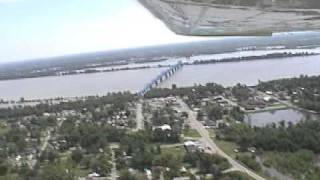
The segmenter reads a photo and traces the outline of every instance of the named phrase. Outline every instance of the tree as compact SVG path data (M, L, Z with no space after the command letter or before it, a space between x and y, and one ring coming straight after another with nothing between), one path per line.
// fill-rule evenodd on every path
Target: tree
M217 119L221 119L223 114L223 109L218 105L211 105L213 106L209 106L207 110L208 115L210 119L214 120Z
M33 176L37 175L36 174L36 170L31 169L28 164L24 163L23 163L19 170L19 175L23 177L24 177L25 180L30 180L34 178Z
M79 164L83 158L83 156L82 151L77 149L77 150L72 151L71 158L76 164Z
M39 179L44 180L74 180L75 175L73 171L69 168L64 167L62 164L60 164L54 163L56 164L46 165L48 166L44 167L43 172L39 175Z
M141 150L133 153L131 162L133 167L138 169L143 170L146 168L150 167L152 164L153 156L149 150L145 150L141 151Z
M172 84L172 88L173 90L177 89L177 85L176 84Z
M101 155L97 158L92 160L90 164L92 170L98 173L103 176L107 176L111 171L112 165L110 162L110 158L108 156L104 155Z
M119 176L118 180L138 180L134 175L129 172L129 170L124 170L120 172L120 178Z
M185 127L185 132L188 133L189 133L189 132L191 128L189 124L186 124Z
M59 156L57 152L51 150L47 152L47 158L50 162L54 162L58 157Z
M199 168L201 172L205 174L207 173L211 173L215 175L220 175L222 171L227 169L230 168L230 165L228 161L224 158L217 155L212 155L204 153L199 153Z
M261 168L260 164L256 161L256 158L253 154L252 156L248 155L238 155L237 154L236 159L240 161L250 168L256 171L260 171L261 169Z
M6 175L9 169L9 164L5 163L7 162L2 162L0 165L0 176L2 176Z

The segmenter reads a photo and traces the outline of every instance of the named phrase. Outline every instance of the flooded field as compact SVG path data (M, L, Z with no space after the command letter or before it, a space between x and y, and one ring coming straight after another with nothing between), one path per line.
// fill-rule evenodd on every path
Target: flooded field
M291 124L295 124L301 121L314 119L314 115L306 114L293 109L282 109L284 110L279 110L264 112L252 113L248 114L245 118L245 122L249 124L251 126L260 127L264 127L264 126L273 124L278 125L283 121L284 122L286 126L291 123Z

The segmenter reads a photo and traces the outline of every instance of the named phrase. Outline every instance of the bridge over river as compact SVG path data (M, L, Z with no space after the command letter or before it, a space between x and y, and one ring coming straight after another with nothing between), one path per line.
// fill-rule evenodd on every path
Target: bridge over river
M175 74L175 73L183 67L183 64L180 60L177 64L170 66L170 68L162 72L155 78L145 85L145 87L140 91L138 93L139 96L143 96L149 91L153 88L155 88L159 85L164 81Z

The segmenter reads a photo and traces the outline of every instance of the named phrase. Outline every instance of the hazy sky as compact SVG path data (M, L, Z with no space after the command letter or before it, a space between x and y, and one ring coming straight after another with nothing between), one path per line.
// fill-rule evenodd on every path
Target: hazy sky
M0 0L0 62L6 62L27 59L85 52L92 52L113 49L180 42L191 41L204 38L186 37L178 36L168 30L162 22L155 18L135 0Z

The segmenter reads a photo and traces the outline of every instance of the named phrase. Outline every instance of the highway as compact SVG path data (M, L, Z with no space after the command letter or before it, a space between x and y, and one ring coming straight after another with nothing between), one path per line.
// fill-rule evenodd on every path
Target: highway
M235 171L239 171L245 173L251 177L257 180L265 180L265 179L246 167L241 164L228 155L217 146L211 138L209 133L201 123L197 120L195 112L191 110L187 104L180 98L177 98L177 102L180 104L182 112L183 111L188 112L188 123L189 121L191 127L198 131L202 138L199 140L201 141L215 153L227 159L232 166L231 170Z

